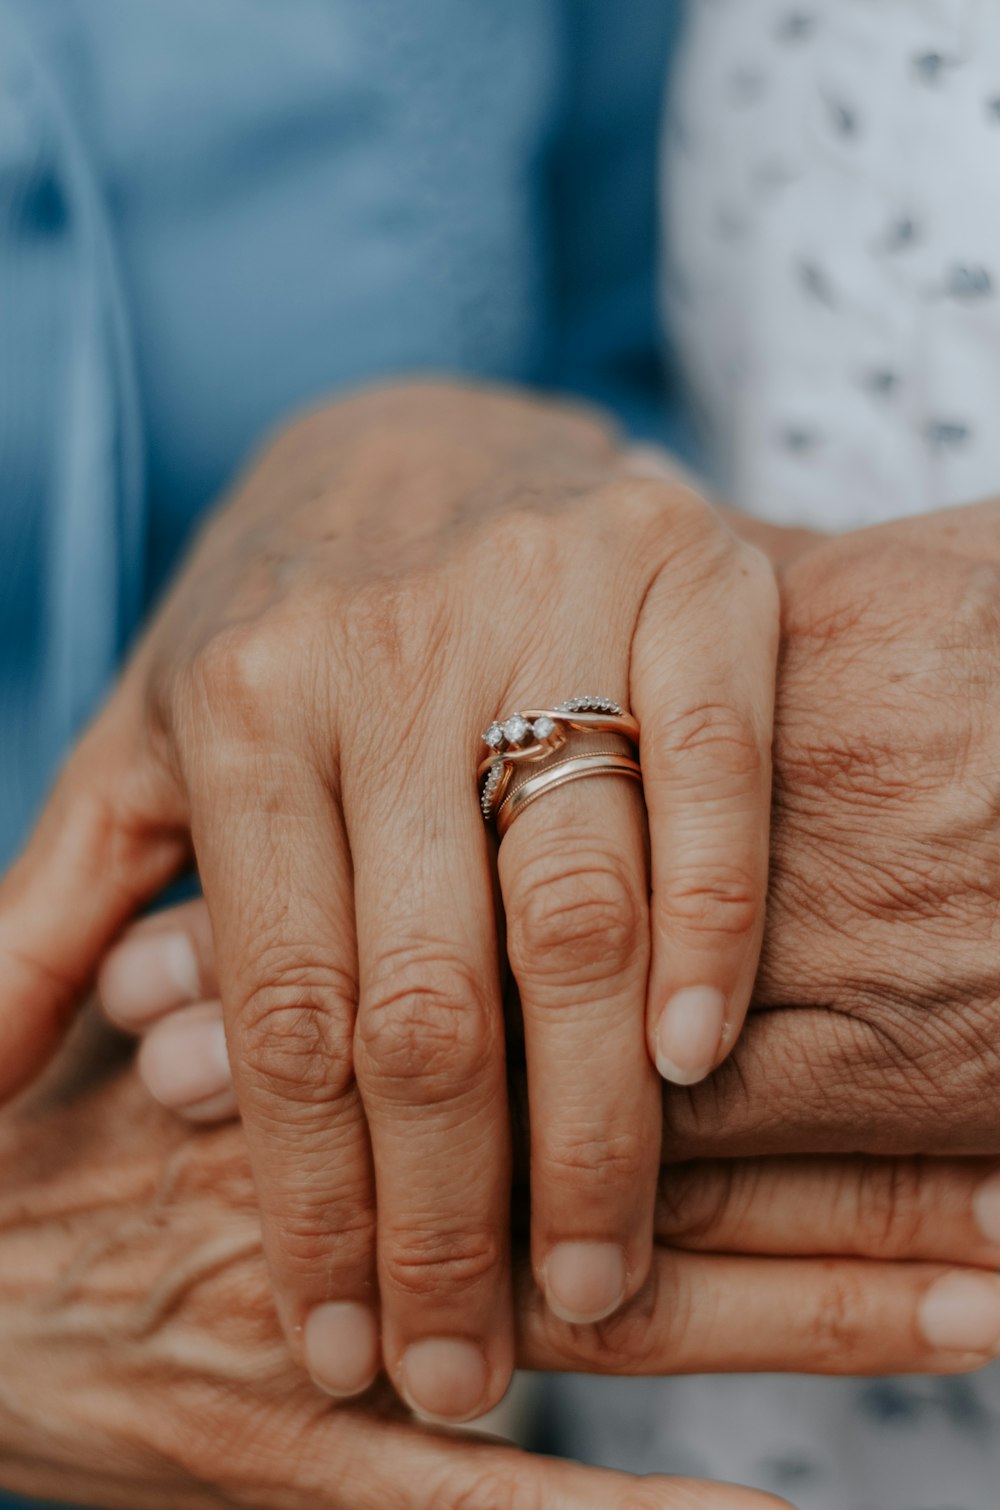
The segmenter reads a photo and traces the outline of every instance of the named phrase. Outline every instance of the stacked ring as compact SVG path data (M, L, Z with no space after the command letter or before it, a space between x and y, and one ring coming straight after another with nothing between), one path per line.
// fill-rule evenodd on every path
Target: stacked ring
M484 820L495 823L500 838L519 814L545 792L569 782L591 776L614 775L641 781L641 768L633 752L639 742L639 723L611 698L583 696L570 699L553 708L525 710L493 723L481 738L491 752L479 764L480 799Z

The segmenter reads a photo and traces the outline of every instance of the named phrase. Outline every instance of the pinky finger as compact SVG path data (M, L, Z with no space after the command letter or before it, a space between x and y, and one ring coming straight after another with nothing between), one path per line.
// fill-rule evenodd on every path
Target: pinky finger
M771 567L759 552L733 541L722 569L687 598L688 613L678 621L676 588L667 572L649 594L635 645L633 706L642 726L642 770L649 824L652 880L651 917L652 950L647 1013L649 1049L664 1079L687 1086L706 1078L735 1043L749 1005L762 940L769 848L772 731L778 637L778 598ZM674 625L674 635L663 634L663 625Z

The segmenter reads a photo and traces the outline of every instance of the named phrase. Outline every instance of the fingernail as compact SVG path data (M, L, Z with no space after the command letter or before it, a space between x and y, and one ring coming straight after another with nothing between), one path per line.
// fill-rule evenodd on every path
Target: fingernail
M1000 1244L1000 1173L995 1173L982 1183L975 1194L973 1204L975 1220L984 1238L991 1243Z
M549 1307L560 1319L575 1324L592 1324L612 1314L623 1302L626 1289L626 1266L624 1250L616 1244L593 1242L564 1242L553 1247L546 1260L544 1274L546 1299Z
M656 1038L656 1065L662 1077L678 1085L691 1085L704 1079L713 1069L725 1028L726 1002L721 992L714 987L692 986L676 992L665 1005L658 1024Z
M373 1312L360 1302L324 1303L314 1308L307 1318L303 1331L303 1341L306 1365L315 1383L328 1394L340 1398L356 1395L369 1388L377 1376L380 1361L378 1326Z
M127 1025L140 1024L177 1005L196 1001L201 994L200 977L196 956L190 938L182 932L140 934L121 944L110 953L101 973L99 989L104 1006L109 1015Z
M171 1109L213 1099L232 1084L223 1023L216 1015L192 1019L185 1014L175 1019L167 1019L153 1028L141 1047L138 1064L142 1079L155 1099Z
M420 1414L434 1421L456 1423L472 1419L485 1411L488 1371L485 1357L481 1349L471 1342L456 1338L429 1338L412 1344L404 1354L401 1366L402 1391L409 1404Z
M1000 1352L1000 1281L985 1274L955 1273L939 1278L925 1293L919 1308L919 1324L925 1339L931 1347L943 1352L979 1354L988 1359Z

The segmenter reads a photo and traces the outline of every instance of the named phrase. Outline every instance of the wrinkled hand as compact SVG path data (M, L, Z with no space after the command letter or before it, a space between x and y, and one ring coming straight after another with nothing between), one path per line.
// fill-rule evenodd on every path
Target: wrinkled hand
M767 935L754 1012L733 1063L704 1086L667 1096L668 1148L675 1158L710 1153L863 1149L870 1152L990 1153L1000 1151L1000 504L988 503L864 531L810 550L786 568L782 586L784 613L775 754L775 803ZM993 1208L994 1229L1000 1236L1000 1209Z
M508 1447L418 1427L381 1384L362 1402L335 1406L298 1372L282 1340L263 1260L260 1224L243 1134L238 1123L200 1133L152 1107L134 1075L125 1069L97 1084L55 1085L0 1118L0 1484L13 1491L124 1510L391 1510L642 1510L779 1510L771 1497L660 1478L637 1480L528 1456ZM526 1260L518 1265L519 1360L529 1368L648 1372L817 1367L840 1373L957 1369L985 1361L985 1342L969 1330L969 1307L982 1319L998 1301L1000 1282L988 1274L950 1268L957 1261L997 1267L1000 1244L985 1241L974 1217L976 1193L994 1171L973 1161L936 1161L925 1165L823 1161L747 1161L671 1171L657 1206L657 1249L651 1280L641 1296L601 1327L579 1328L558 1321L539 1298ZM78 1052L60 1066L80 1074Z
M0 1340L5 1364L0 1389L0 1484L9 1491L120 1510L374 1510L612 1510L626 1503L638 1510L781 1510L770 1496L659 1478L641 1480L536 1458L491 1441L436 1433L413 1423L385 1384L372 1391L366 1403L335 1407L294 1366L281 1336L262 1257L260 1224L242 1132L235 1125L207 1136L194 1134L152 1107L131 1074L118 1074L96 1089L50 1093L0 1120Z
M631 476L613 437L587 413L489 391L412 385L344 400L292 427L271 447L211 525L105 712L74 754L31 843L0 889L0 1092L21 1084L51 1048L112 938L194 847L209 908L229 1055L254 1169L279 1307L291 1347L332 1394L351 1395L371 1383L382 1357L399 1392L433 1418L476 1417L504 1393L514 1358L508 1237L509 1139L496 907L502 893L508 958L521 990L532 1118L532 1250L536 1279L554 1313L585 1323L604 1317L641 1289L650 1267L660 1126L659 1087L651 1062L686 1084L708 1073L734 1042L749 1002L762 933L770 808L770 749L778 609L772 568L688 488ZM621 779L574 782L528 807L503 841L496 868L474 788L481 732L499 712L550 706L574 694L611 696L639 718L649 834L637 788Z

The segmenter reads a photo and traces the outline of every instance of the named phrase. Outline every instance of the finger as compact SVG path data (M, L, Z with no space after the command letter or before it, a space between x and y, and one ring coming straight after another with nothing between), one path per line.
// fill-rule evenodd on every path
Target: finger
M749 1490L655 1475L642 1478L525 1453L515 1448L457 1433L447 1437L402 1423L375 1422L357 1410L342 1410L324 1419L298 1449L295 1471L298 1481L314 1491L316 1505L325 1504L330 1463L337 1463L339 1483L350 1486L349 1495L334 1502L337 1510L384 1510L389 1504L401 1510L499 1510L503 1507L536 1510L681 1510L791 1510L786 1503L770 1495ZM287 1492L287 1476L274 1489Z
M494 903L487 841L468 766L470 740L457 753L429 733L424 744L436 752L432 769L418 772L410 762L406 803L386 791L365 791L365 803L352 802L345 763L345 801L354 866L361 992L356 1040L357 1073L371 1134L379 1201L378 1264L386 1368L403 1397L427 1417L454 1420L477 1417L496 1403L509 1384L513 1363L509 1254L510 1152ZM420 734L408 735L419 749Z
M588 779L558 788L527 808L500 842L499 867L507 924L507 953L518 985L523 1015L531 1134L531 1243L535 1276L555 1313L578 1324L598 1321L612 1312L645 1282L652 1254L652 1221L661 1130L659 1085L646 1051L644 1020L649 955L644 813L637 787L620 779Z
M649 1049L664 1078L686 1086L706 1077L737 1038L748 1007L762 939L769 844L772 727L778 638L778 597L770 565L756 550L733 541L720 547L712 540L707 567L688 551L657 578L645 601L633 653L633 710L640 722L643 781L650 831L652 882L652 951L648 1014ZM677 590L679 568L689 569L683 598Z
M152 1096L164 1106L191 1121L210 1122L229 1120L238 1113L228 1055L221 1002L213 1000L181 1008L158 1020L144 1037L137 1060L139 1073Z
M783 1158L704 1161L662 1169L655 1225L658 1240L676 1249L783 1256L837 1255L882 1260L946 1262L1000 1268L1000 1168L994 1160L898 1159L855 1156L838 1158Z
M908 1058L872 1024L829 1008L791 1007L751 1013L734 1056L704 1083L672 1094L664 1103L664 1156L674 1161L699 1157L854 1152L859 1146L874 1154L906 1155L929 1149L938 1154L971 1155L996 1152L996 1138L990 1118L978 1118L983 1140L978 1142L973 1119L963 1118L955 1125L943 1112L939 1087L929 1080L916 1055Z
M167 908L128 927L107 954L98 972L97 993L101 1007L112 1022L127 1031L140 1032L164 1015L195 1002L218 999L218 982L213 941L207 907L202 897L181 905Z
M0 884L0 977L4 981L0 1014L0 1099L8 1096L32 1079L58 1045L74 1010L90 986L101 959L123 924L179 871L189 851L182 806L174 784L149 755L132 702L120 693L81 743L64 770L23 853Z
M374 1195L366 1130L352 1070L356 969L349 859L343 831L326 779L302 752L262 738L255 745L229 744L221 730L202 766L191 773L193 834L215 941L217 966L234 1079L260 1200L265 1250L274 1277L278 1308L293 1350L324 1389L339 1396L368 1388L379 1366L374 1282Z
M1000 1278L985 1270L916 1263L885 1263L835 1258L778 1259L658 1250L647 1289L627 1306L597 1328L573 1328L552 1318L526 1272L518 1276L519 1364L529 1368L646 1375L724 1372L791 1372L846 1375L961 1372L985 1366L1000 1354Z

